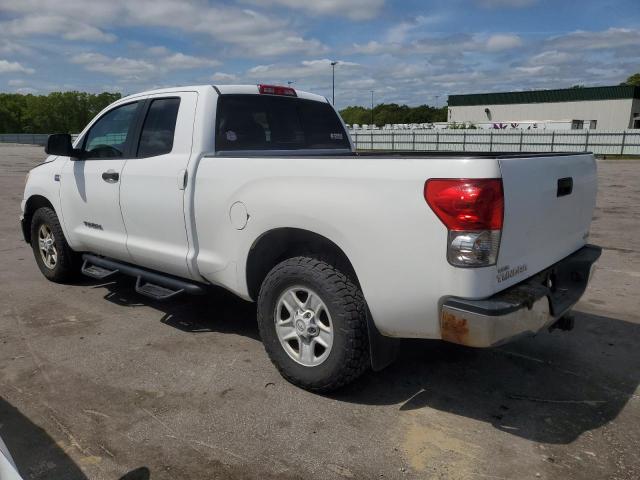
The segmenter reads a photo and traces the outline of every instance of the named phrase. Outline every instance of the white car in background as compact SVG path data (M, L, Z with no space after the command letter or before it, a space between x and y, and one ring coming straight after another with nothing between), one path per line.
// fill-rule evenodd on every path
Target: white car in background
M10 453L6 445L0 437L0 480L23 480L19 473Z

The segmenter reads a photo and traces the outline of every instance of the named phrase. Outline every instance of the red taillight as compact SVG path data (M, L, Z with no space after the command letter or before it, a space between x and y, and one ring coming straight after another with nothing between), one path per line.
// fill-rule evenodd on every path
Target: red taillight
M424 196L429 206L449 230L456 231L491 230L502 230L503 219L504 201L502 183L502 179L430 179L425 183Z
M288 87L271 85L266 85L260 84L258 86L260 94L264 94L277 95L297 97L296 91L292 88Z

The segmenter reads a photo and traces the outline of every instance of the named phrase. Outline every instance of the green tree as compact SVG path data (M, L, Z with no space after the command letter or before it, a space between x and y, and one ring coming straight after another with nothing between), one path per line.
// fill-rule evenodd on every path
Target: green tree
M340 113L345 122L351 124L367 124L371 122L371 110L360 106L350 106L340 111Z
M640 86L640 72L632 75L627 78L625 82L621 83L621 85L636 86Z
M53 92L47 95L0 94L0 133L78 133L99 111L122 96L118 93L105 92L98 94L74 91L68 92Z
M443 107L439 108L426 105L422 105L414 107L392 103L393 104L380 104L373 107L373 123L379 126L386 124L401 123L429 123L446 121L447 117L447 107ZM371 124L372 112L370 108L359 106L349 106L340 111L340 114L346 123L351 124Z
M22 95L8 94L0 93L0 132L5 133L19 133L23 131L22 129L24 112L26 104L26 97Z

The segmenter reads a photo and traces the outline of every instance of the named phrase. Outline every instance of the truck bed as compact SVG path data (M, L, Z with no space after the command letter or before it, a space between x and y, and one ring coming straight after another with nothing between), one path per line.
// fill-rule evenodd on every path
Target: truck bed
M351 158L355 157L378 158L388 158L393 157L402 158L407 157L430 158L461 158L470 159L474 158L493 159L546 157L555 157L590 154L591 152L496 152L456 151L386 151L380 150L349 152L340 149L334 153L324 150L248 150L244 151L225 151L206 153L205 157L217 156L222 157L243 157L247 158L264 157L279 157L286 156L322 158Z
M375 151L361 151L356 153L357 156L370 157L442 157L465 158L488 158L493 159L533 157L554 157L588 154L591 152L547 152L543 153L539 152L494 152L456 151Z

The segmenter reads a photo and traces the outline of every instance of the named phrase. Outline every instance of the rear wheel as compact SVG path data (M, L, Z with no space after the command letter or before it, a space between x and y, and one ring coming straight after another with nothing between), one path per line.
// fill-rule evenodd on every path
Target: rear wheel
M37 265L44 276L48 279L55 282L63 282L71 280L78 274L80 258L78 254L71 249L67 243L57 216L51 208L41 207L33 215L31 225L31 243Z
M258 319L261 337L268 355L283 376L292 383L306 389L319 392L331 391L353 381L367 369L370 363L369 358L366 305L361 291L351 279L336 267L318 259L307 257L296 257L284 261L277 265L269 272L262 285L258 300Z

